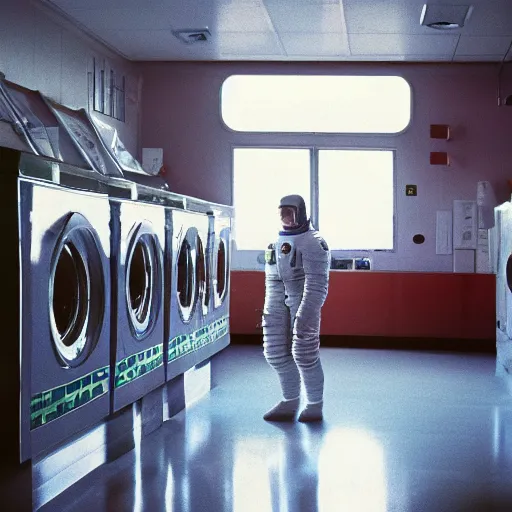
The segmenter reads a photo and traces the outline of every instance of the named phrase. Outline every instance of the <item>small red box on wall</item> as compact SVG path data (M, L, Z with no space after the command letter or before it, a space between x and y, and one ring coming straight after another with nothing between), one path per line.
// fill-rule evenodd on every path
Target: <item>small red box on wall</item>
M450 136L450 127L447 125L440 125L434 124L436 125L430 125L430 138L435 139L440 139L449 140Z
M443 165L447 166L451 164L450 163L448 153L444 152L431 152L430 155L430 164L433 165Z

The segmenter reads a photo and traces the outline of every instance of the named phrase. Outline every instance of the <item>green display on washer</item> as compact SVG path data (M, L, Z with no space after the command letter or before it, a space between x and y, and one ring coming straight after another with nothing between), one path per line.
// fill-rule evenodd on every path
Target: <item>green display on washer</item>
M214 322L190 334L180 335L175 337L170 340L169 344L167 361L170 362L184 356L216 341L228 333L229 314L220 318Z
M123 359L116 364L115 375L115 379L114 387L118 388L154 370L163 365L163 343L132 355Z
M63 416L96 399L107 393L109 389L109 366L94 371L78 379L63 385L37 394L32 396L30 404L30 429L32 430L48 423Z

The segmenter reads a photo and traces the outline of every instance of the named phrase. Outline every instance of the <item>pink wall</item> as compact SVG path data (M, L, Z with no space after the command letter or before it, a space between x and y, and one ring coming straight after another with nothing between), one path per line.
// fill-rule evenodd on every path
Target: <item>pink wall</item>
M88 108L88 88L87 73L90 69L92 58L107 59L115 69L125 74L127 91L126 114L126 123L122 123L105 116L107 122L117 127L123 141L129 150L138 155L140 120L140 80L134 65L83 33L49 9L30 0L0 0L0 71L4 73L7 79L32 89L36 89L53 99L72 108Z
M373 253L377 269L386 270L452 271L452 255L435 255L435 227L436 209L451 209L453 199L475 199L477 181L490 180L501 202L508 198L507 181L512 175L512 107L497 107L496 94L498 65L493 64L420 64L332 63L140 63L139 68L143 76L142 146L163 148L169 183L174 191L222 203L232 203L231 158L233 145L318 145L324 147L381 147L396 149L396 174L397 250L393 253ZM412 121L405 133L394 136L380 136L256 134L233 133L225 127L220 118L219 102L221 85L228 76L237 73L367 74L399 74L411 83L413 98ZM452 139L448 143L429 139L429 124L444 124L452 126ZM452 162L449 168L429 166L429 152L448 148ZM257 268L254 254L248 262L235 255L234 268ZM417 198L405 197L405 184L418 184ZM412 235L422 233L427 239L423 245L412 244ZM512 94L512 80L505 76L504 94Z

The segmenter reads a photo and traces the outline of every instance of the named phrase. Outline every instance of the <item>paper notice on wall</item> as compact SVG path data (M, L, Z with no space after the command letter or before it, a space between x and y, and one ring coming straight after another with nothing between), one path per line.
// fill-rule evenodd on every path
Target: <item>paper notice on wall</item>
M486 229L491 229L494 225L494 208L498 205L494 190L490 182L486 181L481 181L477 183L477 202L479 213L479 228Z
M477 209L477 205L476 201L455 200L453 208L453 249L477 249L477 244L478 220Z
M491 273L489 246L489 231L486 229L478 229L478 240L476 254L476 273Z
M149 174L154 175L158 174L163 165L163 148L142 148L142 165L144 170Z
M443 254L452 254L453 243L452 232L452 228L453 218L452 211L446 210L441 210L436 212L436 254L440 255Z

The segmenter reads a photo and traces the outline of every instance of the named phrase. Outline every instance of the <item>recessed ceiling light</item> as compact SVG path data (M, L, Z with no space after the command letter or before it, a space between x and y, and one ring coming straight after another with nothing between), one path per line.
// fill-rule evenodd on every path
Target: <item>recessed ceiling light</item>
M468 5L455 5L433 4L425 4L423 7L420 19L420 24L438 30L450 30L462 28L470 17L473 7Z

